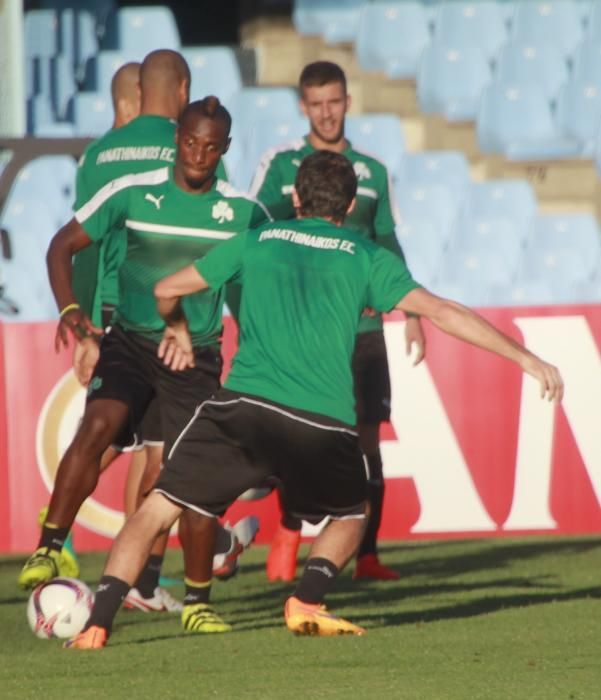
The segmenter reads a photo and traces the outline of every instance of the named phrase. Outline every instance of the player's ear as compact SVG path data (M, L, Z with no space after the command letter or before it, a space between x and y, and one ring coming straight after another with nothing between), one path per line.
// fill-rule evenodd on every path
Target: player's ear
M351 213L355 209L356 203L356 197L353 197L347 209L346 215L347 213L347 215Z
M301 111L304 115L308 117L307 109L305 101L302 92L299 101L299 106Z
M348 113L351 107L352 102L352 98L350 94L347 94L346 97L346 104L345 113Z
M293 187L292 192L292 200L295 210L299 210L301 205L300 199L297 192L295 187Z

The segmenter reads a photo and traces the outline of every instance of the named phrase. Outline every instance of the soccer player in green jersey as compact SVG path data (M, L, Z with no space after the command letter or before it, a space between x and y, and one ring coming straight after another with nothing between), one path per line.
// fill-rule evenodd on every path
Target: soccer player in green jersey
M251 191L268 209L275 219L293 218L295 214L292 198L293 185L299 165L306 156L320 149L341 153L351 161L358 179L358 186L355 209L345 220L345 225L403 258L395 233L396 211L386 168L379 160L355 148L344 135L345 117L352 102L347 90L345 74L337 64L321 61L305 65L299 80L301 106L310 123L310 131L307 137L268 151L264 156L253 181ZM384 481L379 441L380 424L390 418L391 391L387 357L381 315L366 311L360 321L353 360L353 369L358 431L362 448L370 465L369 497L370 511L367 529L358 554L355 576L379 579L397 579L399 574L379 562L376 539L381 520L384 492ZM302 522L283 511L282 521L273 539L267 562L267 576L271 580L293 581L296 570L296 560ZM425 337L418 317L409 314L405 330L408 354L416 345L415 365L425 356Z
M93 611L84 631L66 645L75 649L98 649L106 644L120 602L134 580L156 533L167 530L183 510L190 509L217 517L244 491L275 477L281 482L285 506L292 515L314 522L330 518L314 542L295 592L285 603L286 626L296 634L325 636L366 633L361 627L329 613L322 603L338 574L358 548L364 531L368 472L356 432L351 362L359 319L365 306L385 313L396 308L428 318L443 331L512 360L540 382L542 396L560 401L564 389L558 369L544 362L466 307L437 297L417 285L402 259L342 224L355 201L357 180L351 163L340 154L320 150L304 159L297 173L294 195L300 218L267 223L218 246L204 258L158 282L155 289L159 310L168 326L158 352L168 366L180 370L195 361L185 308L188 294L211 294L239 276L243 278L240 312L240 344L223 389L201 404L174 445L155 488L115 541L96 595Z
M93 242L101 239L123 223L127 231L127 252L119 270L119 298L110 332L102 339L99 359L88 387L88 398L82 422L59 466L48 517L54 528L44 528L39 546L22 571L20 582L24 588L53 576L53 562L83 500L94 490L98 476L100 456L123 429L136 424L155 395L159 398L166 455L200 399L218 388L222 364L219 349L222 321L223 293L189 297L186 306L195 348L196 366L181 374L166 369L155 356L164 331L164 322L157 313L152 288L158 279L208 251L218 243L269 218L262 206L215 177L216 166L229 145L230 115L214 96L189 105L184 111L176 136L177 154L175 165L118 178L107 184L76 212L75 219L55 236L48 251L49 277L61 314L57 336L61 341L96 329L76 302L70 282L72 254ZM194 585L206 575L195 568L196 543L190 539L204 536L214 523L196 515L181 522L180 535L184 549L186 576L186 598L182 615L185 627L194 631L212 631L222 623L216 623L202 605L205 588Z

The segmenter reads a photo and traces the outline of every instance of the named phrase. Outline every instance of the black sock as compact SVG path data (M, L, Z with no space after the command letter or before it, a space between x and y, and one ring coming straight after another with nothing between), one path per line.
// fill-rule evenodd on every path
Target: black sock
M339 572L338 568L330 561L324 558L315 557L310 559L306 562L304 570L294 594L297 598L303 602L313 604L321 603L331 588Z
M69 533L70 527L55 527L44 523L42 530L38 547L45 547L60 552Z
M87 629L93 626L98 626L106 629L109 635L110 635L114 618L122 604L130 588L129 584L119 578L104 575L101 579L96 592L94 604L91 615L85 627Z
M159 586L159 581L164 555L155 555L151 554L148 559L145 566L136 582L135 586L144 598L149 598L153 597L155 589Z
M365 532L358 553L358 557L368 554L377 554L377 536L381 521L384 495L384 483L381 456L379 452L372 455L366 455L370 474L367 486L367 493L370 506L370 511Z
M232 552L234 535L231 531L222 526L218 526L217 529L215 543L214 554L227 554Z
M201 583L192 581L189 579L185 578L185 590L184 605L193 605L199 603L203 603L208 604L209 602L211 586L211 581L203 582Z

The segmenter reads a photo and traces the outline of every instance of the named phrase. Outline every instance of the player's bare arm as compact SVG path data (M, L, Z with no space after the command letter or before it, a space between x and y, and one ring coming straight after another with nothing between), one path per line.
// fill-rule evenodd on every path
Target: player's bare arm
M55 338L55 348L58 352L62 346L68 347L70 334L77 342L90 334L101 335L103 330L93 325L88 316L81 311L74 294L72 286L72 258L74 254L91 244L91 240L74 217L54 235L48 249L46 258L50 284L59 310L60 316Z
M415 358L413 364L415 366L419 364L425 357L426 351L426 339L419 316L408 314L405 329L406 355L411 356L414 346L416 350Z
M193 350L186 319L180 304L181 297L188 294L206 289L208 285L192 264L162 279L155 287L155 293L158 311L166 324L164 336L158 348L158 355L172 370L179 371L194 365Z
M421 288L412 290L397 304L396 308L428 318L441 330L460 339L514 361L527 373L539 381L541 397L550 400L561 401L564 389L562 378L557 368L545 362L529 351L519 343L498 330L482 317L470 309L455 302L437 297L426 290Z

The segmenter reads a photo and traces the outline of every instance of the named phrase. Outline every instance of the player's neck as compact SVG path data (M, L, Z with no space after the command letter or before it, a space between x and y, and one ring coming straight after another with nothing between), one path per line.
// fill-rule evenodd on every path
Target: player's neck
M317 150L324 150L341 153L348 147L348 143L344 135L341 138L334 142L328 142L323 140L314 132L310 132L307 138L312 147Z

